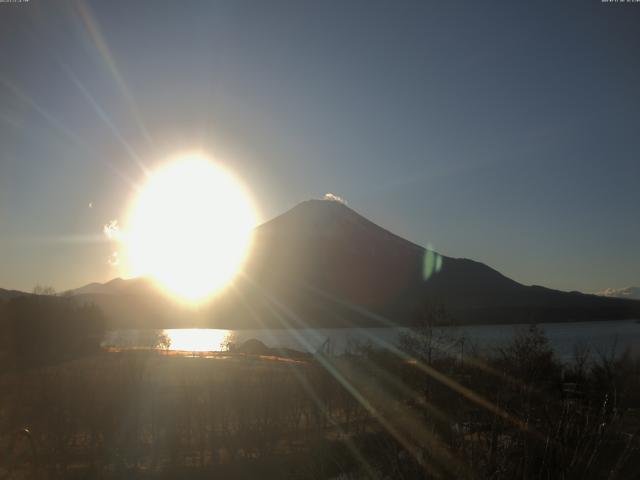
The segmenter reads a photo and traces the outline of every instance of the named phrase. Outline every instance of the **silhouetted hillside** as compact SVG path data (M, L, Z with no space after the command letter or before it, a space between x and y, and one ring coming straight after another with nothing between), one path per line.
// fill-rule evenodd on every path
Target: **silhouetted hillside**
M142 278L138 278L126 280L121 278L116 278L104 283L94 282L79 288L67 291L66 294L75 296L82 295L144 295L154 293L154 288L152 284L148 279Z
M25 292L15 290L11 290L1 289L0 287L0 302L9 300L13 298L27 295L31 295L30 294Z
M487 323L580 320L640 316L640 302L621 301L577 293L567 293L536 286L525 286L508 278L484 264L468 259L457 259L439 255L403 239L369 221L342 203L330 201L312 200L300 204L284 214L260 226L256 231L254 252L246 268L246 277L277 302L282 301L303 321L318 325L366 324L379 325L384 323L380 316L397 323L405 323L420 313L425 305L442 304L456 320L467 323Z
M379 326L410 323L432 305L443 306L455 321L466 323L505 323L633 318L640 318L640 302L523 285L476 261L446 257L412 243L376 225L340 202L321 200L309 200L256 228L251 255L233 284L208 305L195 310L183 309L161 296L150 281L143 279L115 279L104 284L91 284L71 292L80 302L96 304L103 310L111 325L121 327L208 325L227 327Z
M16 295L2 305L0 312L0 350L10 354L11 364L2 366L24 367L44 364L72 358L97 351L100 342L104 334L106 324L104 316L98 307L91 305L78 305L72 298L46 295Z

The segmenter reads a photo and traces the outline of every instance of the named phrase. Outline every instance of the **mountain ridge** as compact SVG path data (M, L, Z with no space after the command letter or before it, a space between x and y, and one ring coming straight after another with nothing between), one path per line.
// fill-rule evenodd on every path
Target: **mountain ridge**
M376 224L342 203L329 200L307 200L254 229L253 248L241 272L229 287L211 302L194 310L181 309L159 295L149 279L115 279L103 284L93 283L72 291L79 301L96 302L118 326L179 326L183 323L224 328L289 327L312 327L409 325L435 306L443 306L453 321L460 323L509 323L626 318L640 318L640 302L572 292L563 292L539 286L527 286L511 279L486 264L471 259L448 257L413 243Z

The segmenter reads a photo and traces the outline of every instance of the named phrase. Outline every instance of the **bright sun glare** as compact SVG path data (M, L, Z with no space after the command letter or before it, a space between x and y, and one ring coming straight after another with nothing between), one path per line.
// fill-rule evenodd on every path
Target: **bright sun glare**
M168 350L199 352L214 351L221 351L227 348L227 344L232 340L231 332L227 330L203 329L169 329L163 331L170 341Z
M222 289L237 273L248 253L252 230L255 225L255 213L248 196L240 185L228 172L201 156L191 156L177 160L150 174L131 207L127 228L127 256L130 275L151 277L162 288L183 301L192 302L202 301Z

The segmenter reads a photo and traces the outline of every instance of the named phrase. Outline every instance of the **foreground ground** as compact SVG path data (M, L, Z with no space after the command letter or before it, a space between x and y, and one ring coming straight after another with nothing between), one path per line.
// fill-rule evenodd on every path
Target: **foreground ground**
M404 340L397 351L384 351L365 345L354 346L351 353L337 357L323 354L300 356L240 353L193 356L154 351L103 352L60 363L11 369L2 374L0 389L0 478L147 478L376 478L637 478L639 450L640 369L638 362L624 355L599 355L577 350L573 363L564 366L556 362L544 336L533 327L500 351L466 354L436 349L429 331L419 331Z

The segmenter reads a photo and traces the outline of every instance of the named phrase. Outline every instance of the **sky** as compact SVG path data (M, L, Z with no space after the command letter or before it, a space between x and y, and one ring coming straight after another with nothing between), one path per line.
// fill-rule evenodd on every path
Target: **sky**
M0 3L0 281L0 287L30 290L39 283L63 290L119 275L109 260L114 247L103 234L104 225L123 218L145 173L181 152L203 150L230 171L249 189L261 220L268 220L304 200L331 192L346 199L350 207L389 230L446 255L480 260L521 283L589 292L640 284L640 89L640 3L602 3L598 0L515 2L242 1L140 1L74 2L30 0L24 3Z

